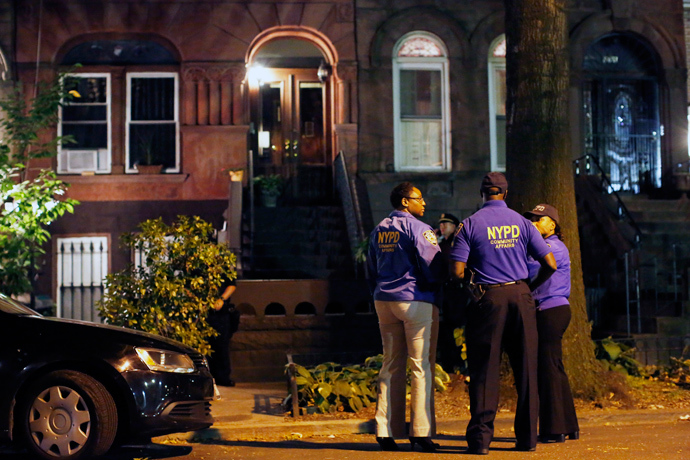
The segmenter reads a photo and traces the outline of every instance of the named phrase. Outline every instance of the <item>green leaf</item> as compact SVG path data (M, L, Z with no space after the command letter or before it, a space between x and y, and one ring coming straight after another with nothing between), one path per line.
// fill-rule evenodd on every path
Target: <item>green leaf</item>
M326 399L331 395L332 391L332 387L330 384L326 383L320 383L317 388L318 393L325 399Z
M341 380L334 381L333 389L333 393L338 396L342 396L348 398L352 395L352 390L349 383L345 381Z
M353 396L348 399L348 400L350 407L356 412L357 412L363 409L364 405L361 399L357 396Z

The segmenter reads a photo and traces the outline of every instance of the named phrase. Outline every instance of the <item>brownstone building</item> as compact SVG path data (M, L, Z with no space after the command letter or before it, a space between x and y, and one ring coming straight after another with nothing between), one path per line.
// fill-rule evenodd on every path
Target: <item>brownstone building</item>
M118 235L150 217L196 214L229 231L231 241L240 254L245 277L340 279L357 277L349 250L389 209L387 194L394 184L407 179L418 184L427 198L429 223L448 210L464 219L481 204L477 190L480 177L488 170L505 169L505 51L503 1L495 0L303 0L299 1L183 0L27 0L2 2L0 72L26 86L65 70L84 99L64 107L58 133L74 135L78 142L62 148L57 158L31 166L53 167L70 186L69 195L81 202L75 213L52 226L53 242L38 289L59 304L61 315L92 318L94 313L72 311L77 296L87 298L85 310L101 292L77 293L73 287L98 286L103 275L123 268L133 257L118 248ZM618 192L638 204L642 196L672 194L688 161L685 38L682 0L572 0L567 7L571 54L570 118L574 160L587 154L597 158L610 182L607 192ZM330 241L341 240L345 255L330 261L338 250L322 241L295 247L288 260L304 259L304 270L260 271L281 263L268 254L297 244L263 232L274 226L284 235L292 225L313 230L294 237L301 243L314 240L333 219ZM277 209L260 208L248 184L253 176L279 173L287 183ZM332 294L289 302L261 297L289 318L304 311L322 315L335 305ZM265 296L266 286L247 281L238 292L239 301L262 319L265 306L252 301L254 290ZM361 294L341 308L365 311ZM243 187L231 182L229 171L244 170ZM261 237L279 241L280 248L260 244ZM158 174L143 174L148 164L160 166ZM93 251L107 257L83 264ZM323 270L308 270L327 258ZM680 256L686 278L687 252ZM333 291L334 281L319 289Z

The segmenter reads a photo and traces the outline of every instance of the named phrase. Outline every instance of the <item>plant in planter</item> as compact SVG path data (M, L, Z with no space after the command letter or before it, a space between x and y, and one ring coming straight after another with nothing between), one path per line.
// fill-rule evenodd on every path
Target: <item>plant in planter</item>
M270 175L259 175L254 178L254 183L259 187L261 194L262 204L267 207L275 207L277 204L277 199L282 193L284 185L284 178L277 174L272 174Z
M141 157L135 165L136 168L140 174L159 174L164 166L162 164L158 159L154 152L153 145L153 136L149 134L150 135L141 135L137 138L139 139L138 146Z

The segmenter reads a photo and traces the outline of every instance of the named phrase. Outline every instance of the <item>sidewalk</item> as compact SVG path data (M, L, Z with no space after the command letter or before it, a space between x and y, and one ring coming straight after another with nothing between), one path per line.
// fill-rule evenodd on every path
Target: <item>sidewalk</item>
M314 420L286 417L279 404L287 394L285 382L270 382L268 383L238 383L236 387L218 387L222 398L212 402L212 411L215 421L214 425L208 429L195 432L176 434L154 438L154 442L161 442L167 439L191 441L210 440L239 441L272 441L305 438L312 436L322 436L364 433L374 433L373 420L352 419ZM583 435L594 428L604 426L629 426L633 425L675 423L690 414L690 409L601 410L589 410L578 413L580 428ZM469 418L469 412L466 417L443 420L437 420L437 433L442 434L463 435ZM512 436L513 413L498 413L495 425L495 436Z

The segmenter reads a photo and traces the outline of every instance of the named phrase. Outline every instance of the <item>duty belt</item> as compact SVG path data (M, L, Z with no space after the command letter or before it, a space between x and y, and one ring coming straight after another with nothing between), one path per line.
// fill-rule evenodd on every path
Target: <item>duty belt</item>
M484 289L489 289L512 285L520 284L523 281L519 280L516 280L518 281L513 281L509 282L494 284L482 284L478 285L480 286Z

